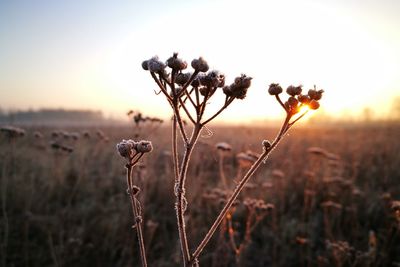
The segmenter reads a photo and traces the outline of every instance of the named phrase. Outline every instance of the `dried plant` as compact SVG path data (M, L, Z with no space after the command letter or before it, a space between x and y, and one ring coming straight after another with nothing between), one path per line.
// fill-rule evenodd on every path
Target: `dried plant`
M282 101L280 96L284 89L278 84L272 83L268 89L269 94L275 97L286 113L286 117L276 138L271 142L266 140L262 141L262 153L244 153L237 156L243 166L240 168L248 168L247 172L238 182L237 186L226 199L224 206L207 233L194 251L190 253L189 242L185 225L185 212L188 206L186 195L186 187L187 173L190 163L192 153L203 129L237 99L243 100L246 96L247 92L251 85L252 78L244 74L237 76L230 85L226 85L225 75L217 70L209 70L209 65L202 57L192 60L191 64L193 72L183 72L188 66L187 62L179 58L177 52L165 62L161 61L157 56L143 62L142 66L144 70L148 71L158 87L156 94L164 95L173 112L172 135L172 153L174 169L175 183L174 191L176 198L175 207L183 262L184 266L198 265L198 257L212 237L218 227L226 217L231 207L235 202L238 196L252 176L293 125L307 113L309 109L318 109L323 90L310 89L307 94L302 94L302 86L289 86L286 91L289 96L286 101ZM225 94L225 100L212 115L206 117L206 110L211 98L216 94ZM179 163L178 142L178 132L180 133L184 145L182 161ZM188 127L184 122L184 115L191 124L191 135L187 133ZM129 159L129 166L136 164L140 157L132 163L132 158L122 155L120 150L121 155ZM128 181L128 186L132 187L132 183ZM142 259L143 264L144 247L143 246ZM305 112L302 107L309 107ZM223 181L224 186L227 187L227 182ZM221 145L218 149L225 149ZM137 228L139 233L140 223ZM223 155L220 155L222 163ZM137 203L132 199L133 204ZM121 143L117 146L125 145ZM131 197L135 196L131 193Z
M127 160L126 169L126 179L128 188L127 191L130 197L133 215L135 224L134 224L133 228L135 228L137 232L137 236L139 244L142 266L147 266L147 262L144 242L142 226L143 222L141 212L141 206L137 196L140 192L140 188L134 184L133 175L132 176L133 167L135 167L144 154L152 151L152 142L143 140L142 141L136 142L132 140L123 140L117 144L117 150L121 156Z

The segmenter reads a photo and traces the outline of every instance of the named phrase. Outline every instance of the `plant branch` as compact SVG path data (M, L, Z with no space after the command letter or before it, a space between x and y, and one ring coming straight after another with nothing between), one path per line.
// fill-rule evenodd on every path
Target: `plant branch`
M235 98L233 97L231 98L225 102L225 103L221 108L220 110L219 110L212 116L204 122L202 123L203 127L205 125L216 117L225 109L232 103Z
M287 108L285 106L279 96L280 95L275 95L276 98L279 103L286 112L288 112Z
M154 72L150 72L150 73L152 77L155 81L161 90L168 100L169 102L173 102L172 101L171 95L170 97L165 87L164 86L157 77Z
M172 149L173 161L175 178L175 182L178 182L179 170L178 156L177 141L177 120L175 115L173 116L172 131Z
M174 103L170 105L172 106L174 113L174 117L175 115L180 131L181 135L185 143L189 142L188 141L188 139L185 128L184 127L182 119L180 115L179 108L177 103Z
M194 124L196 123L195 121L186 107L182 100L183 99L179 99L181 106L184 110L190 121ZM194 105L193 101L193 99L192 101L190 97L190 100Z
M186 149L182 160L182 164L180 170L178 182L175 189L176 197L176 212L178 227L181 249L185 267L191 261L189 247L186 232L184 217L184 213L187 205L185 195L185 186L186 176L189 164L192 151L196 142L199 137L202 127L200 124L195 124L193 132L189 142L185 143Z
M140 255L141 257L142 267L147 267L147 263L145 249L143 236L142 227L142 219L138 211L137 201L135 196L133 192L133 182L132 171L134 164L128 164L126 165L127 171L127 183L129 191L129 193L131 201L132 211L134 216L135 226L137 232L137 236L139 244ZM140 159L141 155L136 161L136 164L139 159Z
M235 201L247 182L252 176L262 163L279 143L284 135L287 131L287 126L292 115L287 114L286 118L277 136L269 148L265 148L263 153L259 157L256 161L251 167L242 179L237 185L234 191L228 200L220 213L207 233L193 254L189 266L196 260L204 248L208 243L215 232L219 225L225 217L233 203Z
M308 110L305 111L305 112L298 117L293 121L288 124L288 129L294 124L308 113Z

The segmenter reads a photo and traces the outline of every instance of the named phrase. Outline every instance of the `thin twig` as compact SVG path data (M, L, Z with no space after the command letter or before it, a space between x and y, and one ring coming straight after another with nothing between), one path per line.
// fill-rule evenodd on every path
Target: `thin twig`
M279 103L283 108L287 113L288 111L287 109L281 100L279 96L280 95L275 95L276 98Z
M204 122L203 121L202 125L205 125L216 117L232 103L235 98L233 97L231 98L225 102L225 103L221 108L220 110L219 110L212 116Z
M181 106L185 112L191 122L194 124L196 123L195 121L186 107L186 106L180 98L179 100L181 104ZM191 102L193 102L192 99Z
M180 131L182 137L185 143L188 143L188 139L189 140L187 136L186 131L184 127L182 119L180 115L179 107L178 107L177 103L174 103L170 106L172 106L174 113L175 118L176 116L177 121Z
M126 169L127 167L127 183L129 191L129 193L131 201L132 211L134 216L135 226L137 232L137 236L139 244L139 247L141 258L142 267L147 267L147 262L146 258L144 242L142 228L142 219L138 213L138 207L136 199L133 192L133 184L132 169L134 165L135 164L127 164ZM143 154L139 156L139 158L134 162L138 163L137 162Z
M175 182L177 182L178 181L179 171L178 155L177 144L177 120L175 116L173 117L172 132L172 149L173 161L175 178Z
M169 102L172 102L172 98L171 98L166 90L166 88L164 86L157 77L154 72L150 72L151 75L163 93L165 95Z
M286 118L277 136L273 142L270 147L266 148L256 161L251 167L236 187L234 191L228 200L220 213L209 230L192 255L191 261L189 267L196 260L204 248L208 243L221 222L222 222L233 203L235 201L247 182L252 176L262 163L279 143L284 135L287 131L287 126L291 116L288 112Z

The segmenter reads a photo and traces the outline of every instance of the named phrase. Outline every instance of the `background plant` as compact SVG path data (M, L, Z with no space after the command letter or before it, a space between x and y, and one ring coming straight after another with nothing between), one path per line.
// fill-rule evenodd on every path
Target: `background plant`
M267 164L262 164L238 199L242 203L246 197L264 200L275 207L256 227L251 235L251 241L241 255L242 266L337 266L332 247L326 242L347 242L351 250L342 266L366 266L366 260L373 259L370 266L390 266L400 262L398 252L400 248L399 225L394 204L400 199L399 174L399 126L389 125L334 127L299 127L269 156ZM126 189L126 171L121 165L121 158L115 151L115 144L133 133L130 125L118 127L25 127L25 136L10 143L5 135L0 132L0 178L2 183L7 179L7 193L1 196L5 201L9 228L7 249L0 257L7 265L24 266L134 266L140 263L140 253L132 223L131 209ZM176 266L182 264L175 217L170 208L174 206L173 191L174 186L171 150L171 128L163 125L153 140L154 151L142 158L143 179L135 178L136 183L142 190L138 196L143 207L144 233L147 256L150 266ZM260 126L223 127L216 125L212 127L214 134L211 138L201 138L192 156L192 167L188 171L187 196L191 204L187 212L190 216L188 237L195 243L200 242L222 207L218 200L207 198L215 187L221 188L218 170L218 156L207 154L221 141L231 144L232 151L224 156L224 170L229 184L236 185L233 181L240 163L235 155L248 150L257 151L260 145L258 140L265 138L272 139L279 128ZM233 250L220 241L219 232L209 243L201 258L202 266L236 266ZM80 132L78 141L67 140L74 149L71 153L52 149L52 132ZM246 214L243 204L239 204L232 218L238 244L243 236ZM341 205L342 210L331 210L330 225L325 225L322 204L329 200ZM369 251L370 231L375 233L376 241L375 258L355 258ZM4 216L0 214L0 238L4 240ZM314 147L325 152L328 156L315 154ZM33 134L38 130L44 137L38 140ZM109 141L97 136L99 129ZM327 237L326 226L331 228L331 235ZM46 146L40 149L37 145L42 143ZM332 160L331 153L339 159Z

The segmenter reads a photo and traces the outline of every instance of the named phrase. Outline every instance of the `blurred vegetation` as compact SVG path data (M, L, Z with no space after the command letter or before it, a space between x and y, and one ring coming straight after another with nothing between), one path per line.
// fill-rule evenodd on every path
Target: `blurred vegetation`
M129 198L126 192L124 161L116 153L115 144L121 140L134 137L152 140L155 149L134 173L142 190L140 196L143 207L145 239L150 266L179 266L180 252L174 207L173 178L170 149L170 126L164 126L148 132L143 128L138 135L135 127L72 128L61 131L48 128L27 127L25 137L12 138L0 133L0 177L1 199L0 222L0 265L5 266L139 266L139 256L136 239L131 219ZM315 128L311 129L299 128L292 130L243 192L232 216L235 239L239 242L243 240L247 211L244 204L246 198L260 199L274 207L260 222L252 232L250 241L241 255L240 266L400 266L400 217L395 205L400 198L400 141L400 126L388 124L384 126ZM223 167L231 189L235 184L234 179L240 164L235 154L249 150L260 153L261 147L260 140L273 137L277 129L234 127L216 127L211 129L214 134L204 133L193 156L193 164L189 169L187 192L189 204L187 224L191 249L197 245L221 208L220 200L208 197L214 188L222 188L218 167L218 154L214 144L222 141L230 144L233 150L225 155ZM227 232L219 231L200 258L202 266L237 266ZM54 147L54 143L73 148L73 152Z

